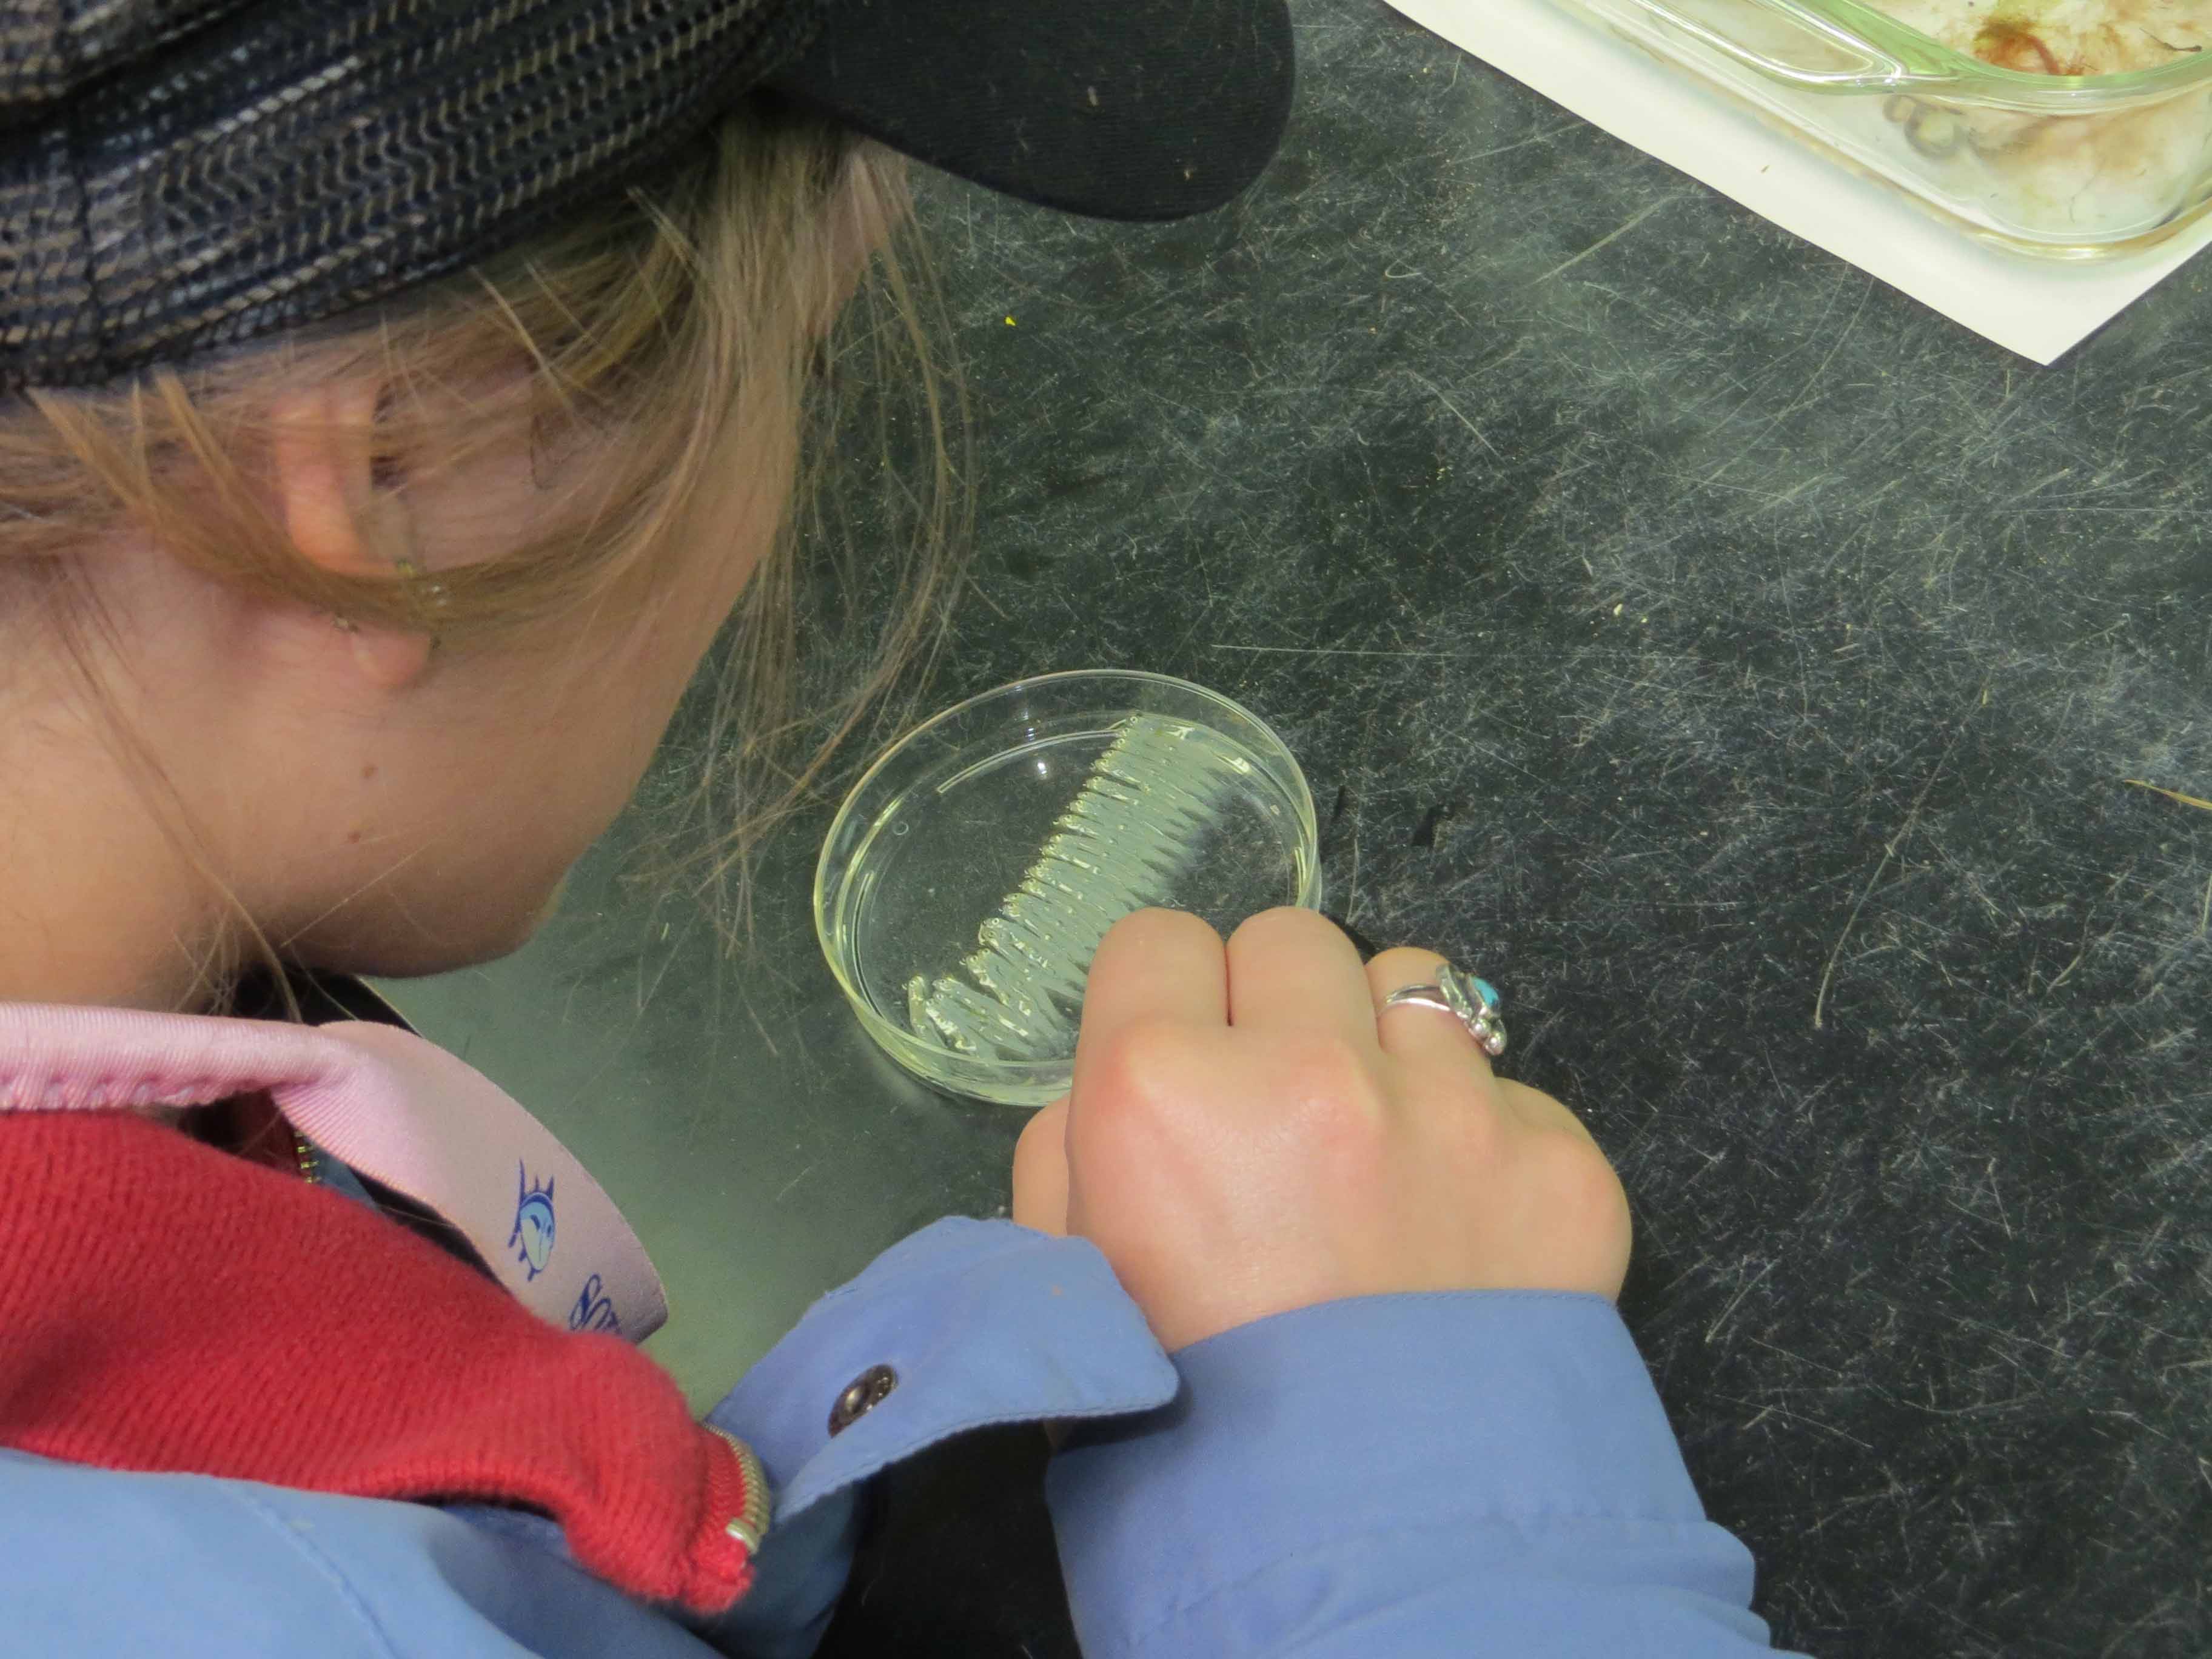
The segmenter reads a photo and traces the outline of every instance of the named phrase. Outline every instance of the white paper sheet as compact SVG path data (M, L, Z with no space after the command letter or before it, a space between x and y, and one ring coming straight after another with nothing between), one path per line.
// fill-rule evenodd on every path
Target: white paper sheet
M1684 75L1542 0L1390 0L1405 15L1582 117L1995 342L2042 364L2052 362L2212 240L2212 216L2149 252L2077 265L2003 252L1926 215L1887 188L1820 155Z

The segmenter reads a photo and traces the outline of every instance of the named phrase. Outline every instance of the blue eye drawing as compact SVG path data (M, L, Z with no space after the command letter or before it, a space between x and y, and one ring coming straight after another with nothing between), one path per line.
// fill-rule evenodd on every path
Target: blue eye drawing
M533 1280L544 1267L554 1248L556 1231L553 1177L539 1185L529 1182L523 1164L518 1161L518 1199L515 1219L507 1245L517 1251L517 1261L527 1267L526 1281Z

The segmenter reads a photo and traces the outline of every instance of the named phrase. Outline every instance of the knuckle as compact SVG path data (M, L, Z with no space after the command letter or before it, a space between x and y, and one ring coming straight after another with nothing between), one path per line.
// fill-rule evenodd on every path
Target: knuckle
M1282 1109L1294 1115L1302 1129L1340 1144L1376 1138L1382 1127L1382 1085L1365 1057L1346 1040L1329 1033L1287 1040L1278 1044L1273 1056L1274 1092Z
M1309 948L1318 943L1333 943L1344 937L1335 925L1316 912L1287 905L1261 911L1247 919L1236 929L1231 939L1232 946L1239 949L1256 947L1275 951Z
M1208 923L1193 914L1159 907L1148 907L1135 911L1118 920L1109 931L1108 939L1170 943L1188 939L1218 943L1219 936Z
M1437 969L1445 959L1435 952L1417 947L1398 946L1378 953L1369 964L1370 975L1377 983L1392 987L1421 982L1434 978Z
M1103 1104L1118 1115L1159 1110L1175 1097L1180 1079L1188 1075L1189 1034L1188 1029L1165 1018L1135 1018L1113 1030L1086 1055L1083 1079L1086 1105Z
M1593 1142L1561 1132L1543 1137L1542 1176L1552 1209L1581 1233L1595 1241L1627 1241L1631 1223L1625 1189L1611 1164Z
M1218 1127L1194 1097L1194 1079L1202 1060L1189 1029L1161 1018L1133 1020L1079 1057L1065 1143L1070 1167L1117 1170L1126 1178L1184 1167L1202 1152Z

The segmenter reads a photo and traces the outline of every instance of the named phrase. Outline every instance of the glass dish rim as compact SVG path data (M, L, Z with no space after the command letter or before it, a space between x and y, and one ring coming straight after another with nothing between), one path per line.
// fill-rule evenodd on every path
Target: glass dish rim
M1944 92L1954 96L1983 98L2009 107L2042 112L2079 113L2111 105L2160 101L2212 79L2212 50L2187 54L2177 62L2142 69L2082 76L2049 75L1996 66L1951 47L1859 0L1741 0L1752 9L1774 14L1892 59L1901 73L1819 76L1796 71L1741 42L1729 40L1723 49L1747 67L1808 90L1844 96L1856 92ZM1669 0L1613 0L1669 26L1718 46L1717 30L1678 11Z
M1310 784L1289 745L1271 723L1234 698L1190 680L1149 671L1116 668L1081 668L1022 677L969 696L912 726L889 742L846 793L823 836L815 869L811 904L817 947L847 1000L872 1040L907 1072L929 1085L944 1087L935 1073L951 1071L997 1082L1003 1089L1028 1090L1066 1065L1065 1060L978 1060L922 1041L880 1013L830 946L830 854L855 806L884 771L927 734L986 704L1022 691L1071 682L1126 683L1163 687L1227 711L1247 723L1272 746L1270 773L1287 771L1300 841L1310 854L1306 876L1293 903L1309 909L1319 905L1322 886L1318 821Z

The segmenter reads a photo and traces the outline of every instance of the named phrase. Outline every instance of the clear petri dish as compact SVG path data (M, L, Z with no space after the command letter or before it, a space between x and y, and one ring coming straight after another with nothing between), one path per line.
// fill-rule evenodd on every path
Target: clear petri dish
M930 1084L960 1095L1015 1105L1044 1105L1068 1088L1085 981L1094 950L1115 920L1149 905L1189 910L1225 933L1260 909L1320 902L1317 831L1310 791L1291 751L1262 720L1232 701L1187 681L1130 671L1075 671L1019 681L963 702L903 735L875 761L837 811L817 863L813 902L817 932L830 965L871 1036L902 1066Z

